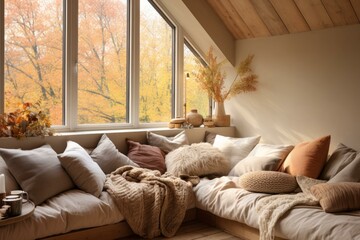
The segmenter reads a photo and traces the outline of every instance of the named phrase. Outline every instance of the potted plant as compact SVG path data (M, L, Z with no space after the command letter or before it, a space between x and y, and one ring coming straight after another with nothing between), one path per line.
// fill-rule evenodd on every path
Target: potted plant
M196 78L201 88L205 90L208 94L215 102L215 107L214 116L215 126L230 126L230 116L225 114L224 101L238 94L255 91L258 81L257 82L258 76L252 72L251 66L254 55L250 55L240 63L236 69L237 74L236 75L227 89L225 86L225 79L226 75L221 69L225 61L221 61L219 62L213 52L213 48L211 46L206 56L207 66L199 62L199 68Z

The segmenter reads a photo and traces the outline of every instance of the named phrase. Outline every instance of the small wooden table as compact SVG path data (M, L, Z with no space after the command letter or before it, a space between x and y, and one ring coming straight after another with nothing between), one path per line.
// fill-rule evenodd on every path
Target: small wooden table
M29 200L28 201L23 203L22 207L22 211L21 215L7 218L3 219L0 220L0 227L3 226L25 220L26 218L30 217L33 213L35 209L35 204Z

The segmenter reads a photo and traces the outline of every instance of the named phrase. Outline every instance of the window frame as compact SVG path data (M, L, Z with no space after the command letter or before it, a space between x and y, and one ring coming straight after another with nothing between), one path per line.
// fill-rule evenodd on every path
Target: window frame
M63 0L63 68L62 80L63 82L63 125L52 125L56 132L68 132L125 129L150 128L167 127L168 122L158 123L139 123L139 65L140 61L139 57L140 53L140 4L140 0L127 0L127 70L126 76L127 86L126 94L127 106L126 123L86 124L77 124L78 104L78 23L79 0ZM160 1L154 0L147 0L172 28L172 83L171 116L174 117L186 115L183 108L184 100L183 98L184 94L183 88L184 84L183 61L184 54L183 46L186 41L202 60L201 54L188 36L172 15L165 9ZM5 31L4 26L5 4L5 0L0 0L0 59L4 62ZM4 113L4 93L0 99L0 113ZM3 77L0 80L0 92L4 92L5 81ZM4 77L4 64L0 64L0 73Z

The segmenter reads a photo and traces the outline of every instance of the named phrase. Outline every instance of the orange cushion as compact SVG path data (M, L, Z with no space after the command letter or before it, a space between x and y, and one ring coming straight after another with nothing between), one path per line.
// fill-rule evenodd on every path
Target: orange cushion
M328 154L331 136L329 135L316 139L312 141L304 142L297 144L287 157L284 162L280 170L284 172L288 173L294 176L305 176L313 178L318 178L326 162Z

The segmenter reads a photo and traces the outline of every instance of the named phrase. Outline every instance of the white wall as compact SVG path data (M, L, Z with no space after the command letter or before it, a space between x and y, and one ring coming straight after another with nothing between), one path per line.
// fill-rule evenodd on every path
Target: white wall
M332 136L332 149L340 142L359 150L360 150L360 25L348 26L318 31L267 38L250 39L237 41L236 59L237 63L248 54L255 54L253 65L255 71L259 77L258 91L251 93L239 95L225 102L226 110L232 117L232 124L237 127L237 136L248 136L259 134L263 137L263 141L276 144L281 143L296 143L329 134Z

